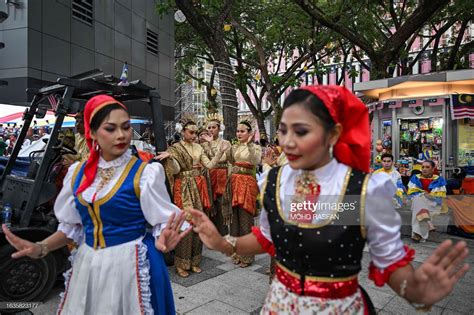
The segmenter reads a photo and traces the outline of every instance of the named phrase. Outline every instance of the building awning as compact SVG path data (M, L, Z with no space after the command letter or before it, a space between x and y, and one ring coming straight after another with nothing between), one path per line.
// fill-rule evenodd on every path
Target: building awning
M380 101L415 98L432 97L444 96L452 94L474 94L474 69L469 69L465 70L449 71L414 75L383 79L356 83L354 85L354 91L368 97L376 99Z

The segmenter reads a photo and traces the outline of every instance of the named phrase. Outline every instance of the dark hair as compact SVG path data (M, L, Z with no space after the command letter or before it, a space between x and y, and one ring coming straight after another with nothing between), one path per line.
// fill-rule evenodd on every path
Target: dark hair
M392 154L388 153L385 153L381 155L381 160L383 160L385 158L390 158L393 162L394 160L394 156Z
M124 111L128 113L121 105L117 104L113 104L106 106L101 109L95 114L90 123L90 130L95 131L97 131L102 122L104 121L113 110L119 109Z
M185 130L187 126L194 125L198 125L193 121L190 121L186 122L183 126L183 130L184 132L184 128Z
M247 127L249 132L253 130L252 129L251 124L247 121L244 120L244 121L239 122L239 124L245 125Z
M333 129L335 125L335 123L329 112L327 108L322 101L316 95L306 90L298 89L292 91L285 100L283 106L283 111L290 107L294 105L301 105L308 110L321 121L322 124L325 131L329 131Z
M436 165L434 161L430 160L426 160L422 162L424 163L428 163L433 167L431 168L435 168Z

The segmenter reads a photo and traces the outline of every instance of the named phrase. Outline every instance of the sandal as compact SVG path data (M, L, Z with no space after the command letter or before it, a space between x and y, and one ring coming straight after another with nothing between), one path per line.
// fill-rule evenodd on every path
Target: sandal
M188 272L185 270L180 268L176 268L176 272L178 275L179 276L183 278L185 278L189 277L189 272Z
M238 265L241 263L238 257L234 256L231 258L233 264Z
M417 234L413 234L411 237L412 240L416 242L420 242L422 238L421 236Z
M191 272L197 273L201 273L202 271L202 269L200 267L196 266L192 266L191 270L193 271Z
M246 263L242 262L238 265L242 268L245 268L251 265L251 263Z

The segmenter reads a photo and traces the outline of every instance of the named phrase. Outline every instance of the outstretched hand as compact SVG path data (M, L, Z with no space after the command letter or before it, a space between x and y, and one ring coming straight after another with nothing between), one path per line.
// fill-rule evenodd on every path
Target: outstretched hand
M262 160L262 162L269 165L270 166L274 166L277 162L277 158L274 153L272 149L268 148L267 148L264 153Z
M169 157L170 157L170 153L166 151L162 151L164 152L158 152L158 153L154 158L155 160L159 160L160 161L165 159Z
M469 265L463 263L468 254L466 242L462 241L454 245L451 240L446 240L438 246L431 256L427 258L425 262L418 268L414 272L414 276L416 288L420 295L420 303L427 305L432 305L450 294L456 283L469 269Z
M223 239L215 226L204 212L193 209L190 212L192 216L192 221L194 228L194 232L198 233L200 238L205 245L210 249L219 250L220 246L218 246L222 244Z
M35 259L39 257L41 253L41 247L37 244L23 239L15 235L9 230L5 224L2 224L2 229L6 239L10 244L12 246L18 251L12 254L12 258L20 258L26 256Z
M165 228L161 232L160 236L155 242L155 247L162 252L166 253L174 249L177 245L185 236L191 232L192 226L182 232L180 230L185 220L185 212L181 212L177 217L175 213L172 214L169 219Z

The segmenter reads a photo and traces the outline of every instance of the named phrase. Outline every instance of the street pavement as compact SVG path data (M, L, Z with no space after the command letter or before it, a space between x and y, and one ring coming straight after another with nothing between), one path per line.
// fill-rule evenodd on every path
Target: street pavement
M193 274L187 279L178 278L172 268L169 269L173 288L176 310L180 314L258 314L265 298L269 284L269 278L266 272L269 266L270 258L266 255L257 256L255 264L243 269L230 263L230 259L219 253L204 249L202 267L204 271L200 274ZM412 307L399 297L387 286L380 288L375 286L367 277L368 273L369 255L365 248L362 269L358 279L370 296L379 314L419 314ZM457 285L451 295L435 305L430 313L447 315L474 314L474 272L472 267L462 280ZM443 239L450 238L457 240L461 239L442 233L435 232L429 237L433 240L425 243L413 243L408 237L404 237L404 242L416 249L415 267L419 265L434 249ZM36 309L30 310L35 314L45 315L54 314L59 300L59 294L63 289L63 285L59 282L48 298L46 302ZM467 262L474 266L474 240L466 240L470 250Z

